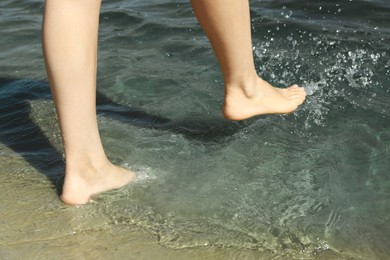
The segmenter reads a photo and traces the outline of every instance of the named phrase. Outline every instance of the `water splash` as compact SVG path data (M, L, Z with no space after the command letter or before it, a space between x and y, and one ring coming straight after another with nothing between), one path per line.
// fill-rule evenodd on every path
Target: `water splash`
M306 102L295 115L306 118L304 127L309 128L314 125L324 127L327 123L329 111L340 113L349 105L373 109L379 113L389 114L389 104L385 101L390 101L389 90L385 87L389 82L389 78L384 79L377 76L388 74L388 66L387 51L379 50L369 47L364 48L360 47L348 48L344 47L342 40L331 40L301 32L305 39L298 42L290 35L286 36L287 41L277 44L273 44L274 41L269 41L256 45L255 54L258 59L257 64L261 76L277 85L287 86L296 82L305 88L309 96ZM347 102L340 102L340 100L347 100ZM374 106L369 104L374 102Z

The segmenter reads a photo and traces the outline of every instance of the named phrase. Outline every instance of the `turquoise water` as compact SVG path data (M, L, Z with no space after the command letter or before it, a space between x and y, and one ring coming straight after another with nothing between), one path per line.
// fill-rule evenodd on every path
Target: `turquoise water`
M117 163L136 170L141 180L128 187L101 196L78 213L82 220L98 215L101 221L77 225L77 234L95 231L104 236L113 233L118 237L117 246L130 238L133 230L137 230L165 248L186 250L190 248L239 250L242 258L253 254L280 259L386 259L390 253L389 199L390 187L390 61L390 4L386 1L251 1L251 9L255 62L260 76L281 87L294 83L304 86L310 95L304 105L291 115L258 117L240 122L230 122L223 119L220 111L223 95L223 82L214 56L186 1L112 1L103 3L99 40L98 118L104 144L109 157ZM11 203L19 197L6 187L39 187L24 198L27 208L37 205L44 196L48 204L42 209L56 216L74 209L65 208L56 200L63 172L62 149L44 69L40 44L40 27L43 1L26 1L4 0L0 5L0 78L0 173L3 179L2 200L7 202L1 211L3 219L9 219L15 211L22 210ZM25 240L38 241L53 240L50 229L58 229L55 240L60 242L72 236L69 230L56 224L42 225L42 216L30 219L42 232L26 234ZM3 220L4 235L0 235L0 254L6 255L19 238L13 232L19 227L7 228L7 221ZM18 223L22 232L25 225Z

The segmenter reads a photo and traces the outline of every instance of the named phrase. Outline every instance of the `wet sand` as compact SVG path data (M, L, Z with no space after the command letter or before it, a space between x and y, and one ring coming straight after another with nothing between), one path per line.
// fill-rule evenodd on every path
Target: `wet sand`
M211 259L215 260L238 259L291 259L278 255L274 255L270 252L263 252L230 248L206 247L173 249L162 246L158 241L158 237L147 231L127 224L115 223L108 216L104 214L98 202L79 207L64 205L59 199L51 182L40 173L33 169L21 158L15 154L14 157L5 158L0 156L0 164L5 171L0 169L0 189L2 193L0 200L0 251L1 259L154 259ZM330 250L325 250L314 257L317 259L345 259ZM0 147L3 152L7 149Z
M307 253L303 251L294 256L286 250L286 255L270 250L252 250L214 245L197 245L169 248L170 244L174 245L176 241L160 241L159 233L152 229L144 229L144 224L135 222L131 224L126 220L122 222L109 214L112 210L115 215L114 207L110 208L110 203L114 204L119 192L109 192L98 197L96 201L84 206L66 206L58 198L58 188L61 184L61 179L57 179L57 183L40 172L37 168L32 166L19 154L0 144L0 188L2 196L0 196L0 255L2 259L51 259L55 258L64 259L214 259L292 259L297 257L301 259L309 259ZM52 101L34 101L29 103L33 121L40 126L45 135L61 154L62 148L58 131L50 127L56 122ZM311 257L318 259L349 259L347 256L333 251L325 243L321 249L311 252ZM46 118L44 124L35 118ZM32 116L39 113L39 117Z

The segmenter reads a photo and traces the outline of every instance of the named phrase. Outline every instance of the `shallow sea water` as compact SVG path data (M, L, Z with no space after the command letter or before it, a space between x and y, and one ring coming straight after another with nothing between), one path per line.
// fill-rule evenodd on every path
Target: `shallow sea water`
M251 9L255 62L260 76L281 87L294 83L303 85L309 93L306 103L293 114L281 116L263 116L240 122L230 122L223 119L220 110L223 94L223 82L211 48L186 1L105 1L102 7L99 41L98 118L104 144L109 157L117 163L137 171L140 180L125 188L98 196L93 203L82 207L67 207L58 200L64 170L61 142L44 68L40 43L40 29L43 1L3 0L0 4L0 211L0 259L47 259L56 257L62 259L356 259L387 259L390 254L390 159L390 5L387 0L361 1L251 1Z

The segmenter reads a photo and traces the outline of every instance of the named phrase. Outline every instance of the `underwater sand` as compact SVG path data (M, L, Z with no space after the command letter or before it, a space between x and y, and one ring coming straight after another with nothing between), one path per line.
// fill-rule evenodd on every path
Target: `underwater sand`
M3 0L0 4L0 142L0 259L204 259L386 259L390 254L390 119L390 22L388 1L309 2L295 1L251 1L251 9L255 62L260 75L277 86L300 83L309 93L306 103L294 113L286 116L263 116L240 122L230 122L223 119L220 111L223 95L223 85L218 66L206 38L193 16L187 1L112 1L103 3L99 41L98 102L98 120L104 145L110 160L137 171L140 180L122 189L101 195L91 204L81 207L68 207L58 200L64 170L61 141L44 68L40 43L42 1Z

